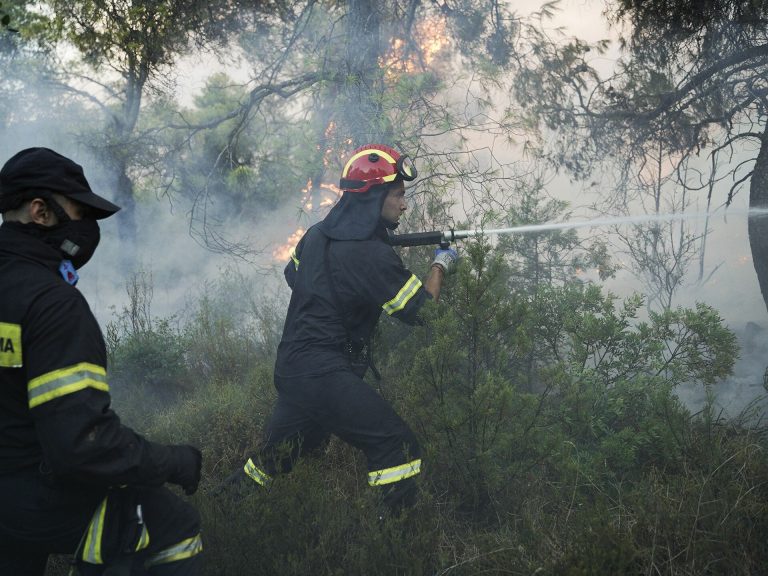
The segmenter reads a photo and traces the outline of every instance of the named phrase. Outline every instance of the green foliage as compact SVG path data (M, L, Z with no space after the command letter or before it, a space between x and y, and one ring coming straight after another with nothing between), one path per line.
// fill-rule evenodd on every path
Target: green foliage
M768 35L764 24L768 10L766 2L647 0L617 0L606 4L605 12L615 26L621 51L614 67L606 74L595 55L605 50L606 43L590 44L580 39L552 38L544 22L530 28L531 50L528 57L517 60L520 67L513 88L538 149L550 159L557 170L564 170L581 181L618 174L603 198L610 210L625 210L638 195L642 203L649 189L655 188L654 212L671 205L674 212L685 211L689 201L675 198L682 191L698 198L705 190L710 201L719 182L731 181L723 200L729 206L736 195L750 188L750 208L768 204L765 182L768 171L763 98L750 87L762 83L767 74ZM661 306L671 306L671 294L679 285L698 240L683 228L663 242L658 236L627 244L638 259L636 269L650 282L651 296L659 297ZM749 222L749 239L761 292L768 296L768 246L762 222ZM735 159L730 151L748 141L755 145L742 148L747 157ZM648 183L650 164L657 164L656 183ZM742 174L745 162L753 168ZM697 172L695 185L690 174Z
M52 0L41 5L50 18L34 30L33 37L54 47L53 56L43 74L47 85L57 87L56 104L76 101L88 111L86 121L72 120L72 130L101 163L114 198L123 208L119 222L122 237L131 238L136 232L132 217L135 203L166 195L190 205L191 235L216 251L236 251L241 238L230 239L232 219L254 220L287 201L299 202L300 192L311 179L317 197L320 184L336 183L342 157L365 141L388 141L430 164L433 177L416 182L413 192L421 206L443 206L446 192L475 192L481 183L484 196L493 184L518 180L520 171L508 161L487 163L485 144L475 150L474 137L495 131L506 139L515 122L509 114L497 120L490 98L501 86L498 75L513 61L519 21L506 5L464 0L450 7L419 3L378 4L373 11L362 2L189 2L180 4L161 0L113 3L97 0L74 3ZM191 106L180 102L187 72L177 66L187 62L204 74L211 56L222 56L222 65L238 68L237 80L213 73ZM7 117L21 125L49 108L29 105L30 113ZM414 222L423 217L445 221L448 211L415 212ZM473 63L471 74L456 69L457 54ZM31 88L36 77L27 67L17 80ZM223 55L219 48L237 46ZM315 212L321 198L314 197Z
M186 380L183 344L172 324L173 319L160 319L155 321L149 330L135 333L124 332L117 337L117 341L113 343L114 351L111 358L112 370L115 382L121 384L129 383L143 387L150 386L162 397L172 396L185 387Z
M702 50L714 49L716 37L729 38L731 42L743 42L747 37L764 32L764 24L768 11L768 6L762 1L739 2L735 1L703 2L692 0L654 0L642 2L636 2L628 0L617 0L609 11L616 20L625 19L632 23L631 38L635 47L662 56L697 36Z
M496 66L507 66L515 55L515 39L519 30L519 20L507 5L494 2L487 5L471 0L462 0L450 6L446 6L443 11L449 19L454 36L463 55L468 58L481 60L486 58Z
M40 10L32 2L17 1L7 2L0 2L0 52L11 52L21 48L32 49L35 43L34 49L47 50L56 33L55 27L52 26L50 15Z
M129 390L158 399L164 404L177 398L179 394L190 389L188 385L188 375L184 358L184 343L175 325L174 318L157 319L151 316L152 284L151 274L143 270L136 273L129 281L127 287L128 303L107 327L107 342L110 366L110 378L114 394L119 398Z
M544 284L561 284L572 281L583 268L597 268L601 279L612 277L613 271L605 244L599 240L594 240L591 246L585 246L574 229L565 229L538 233L510 234L499 237L499 248L505 250L511 267L510 284L517 290L533 294ZM542 182L536 178L531 187L525 187L515 205L509 209L502 221L502 226L511 227L557 221L567 221L570 217L566 202L546 197Z
M110 377L116 397L121 400L124 394L145 395L158 401L161 407L179 401L205 383L216 386L242 378L263 379L264 362L270 363L276 347L279 319L270 312L274 304L267 300L254 299L247 290L248 282L244 277L232 271L225 272L217 283L209 285L201 295L191 319L184 324L178 317L158 318L151 313L152 291L152 275L145 270L140 270L127 283L128 303L107 326L106 335L110 364ZM147 415L139 411L139 418Z
M610 522L606 522L606 518L612 516L607 502L597 502L593 507L575 519L573 529L573 539L567 543L562 558L554 563L554 572L568 576L586 576L598 574L635 574L643 572L643 565L634 544L628 534L618 526Z
M244 86L237 84L223 73L211 75L202 91L194 100L194 108L183 113L190 123L198 125L211 125L208 129L199 131L185 142L173 143L184 152L166 159L178 177L178 181L173 187L174 192L197 203L207 204L207 216L226 220L240 219L250 221L292 199L298 202L301 189L307 186L308 173L307 166L318 164L317 151L307 141L307 135L302 127L292 123L275 105L271 118L258 126L242 125L242 118L229 113L249 97ZM221 121L228 114L230 119Z
M2 8L2 3L0 3L0 27L7 28L11 22L11 18L9 14Z
M399 343L393 354L398 364L407 367L400 377L398 388L407 391L402 401L407 419L432 448L428 458L439 482L469 511L482 515L492 496L509 480L507 467L499 465L499 459L507 459L512 448L506 424L520 408L520 398L513 384L520 371L520 360L528 341L519 327L524 323L525 305L507 297L503 261L486 245L477 243L468 245L467 260L458 272L454 289L444 296L441 305L430 310L428 327L417 329Z
M290 475L279 477L270 490L258 489L241 500L198 498L209 535L206 544L209 555L207 573L237 576L244 573L258 575L281 574L297 576L318 573L333 575L356 574L427 574L435 568L440 532L439 519L428 499L405 516L380 519L380 504L365 484L364 464L346 447L334 441L320 461L311 458L301 461ZM348 474L338 475L340 469L348 470Z
M611 274L604 245L589 251L570 233L503 238L495 248L483 242L465 244L464 262L445 286L440 304L424 310L426 324L415 328L383 324L376 353L384 394L413 427L425 452L416 508L402 517L379 520L380 502L365 482L365 464L359 452L335 440L317 457L302 461L268 490L228 502L214 490L257 444L275 397L272 362L285 309L281 301L254 297L254 283L233 274L207 287L188 317L151 315L151 278L141 273L129 283L128 304L107 328L115 409L139 431L158 441L195 443L204 451L204 481L193 501L202 510L208 574L759 573L768 564L766 429L724 421L711 408L692 416L674 394L681 382L712 387L731 370L737 346L715 310L699 304L694 309L668 309L640 321L640 296L621 302L595 287L574 283L576 266L598 266L602 274ZM395 4L370 13L364 32L379 39L367 70L352 65L372 54L352 41L361 32L349 24L365 3L260 3L266 14L220 19L243 7L238 3L120 5L115 13L104 2L57 3L50 39L65 35L83 52L81 62L119 73L95 78L114 99L97 102L111 130L91 144L108 153L132 193L148 199L157 188L187 194L198 205L216 205L211 216L255 218L307 184L337 172L338 157L356 138L385 137L418 157L423 176L411 189L415 196L410 225L451 221L451 195L459 192L483 222L506 219L508 225L548 220L564 216L565 206L544 200L516 168L471 147L476 133L514 143L518 130L552 130L559 148L551 157L578 177L593 170L595 161L619 149L631 160L646 149L642 137L652 134L667 150L690 150L709 141L710 127L693 121L705 118L725 127L759 109L761 60L728 77L729 68L686 98L672 89L708 65L688 70L682 61L628 63L613 83L603 82L589 62L607 48L575 40L556 46L544 30L523 25L504 6L464 0L439 6L464 57L476 63L468 80L442 55L436 67L425 66L416 56L416 72L388 75L410 64L409 55L424 55L414 42L385 70L372 66L396 38L415 38L414 22L435 14L436 4ZM211 77L189 111L170 98L171 77L166 75L175 57L187 53L190 39L220 39L248 23L248 34L238 36L252 83L240 86L222 75ZM511 111L495 121L490 96L504 86L498 71L516 67L514 92L533 108L520 120ZM599 103L597 111L571 106L572 101ZM540 18L552 17L554 3L541 6ZM530 51L523 54L517 39L528 39ZM729 78L731 90L711 89Z
M200 42L220 40L225 33L223 27L236 9L231 3L207 2L203 3L189 2L179 4L162 0L154 0L146 2L114 4L100 0L91 0L74 3L52 0L50 4L61 28L75 47L81 52L85 61L96 67L107 66L124 71L131 76L148 76L160 67L170 64L175 55L185 50L194 37Z
M214 490L256 447L275 397L272 381L273 354L282 318L283 303L257 298L251 280L230 272L206 289L186 321L157 320L150 314L151 279L145 272L129 283L129 304L110 327L110 379L121 378L114 408L143 433L160 442L197 444L204 452L202 489L192 498L203 516L207 575L367 574L372 575L474 574L500 572L554 574L755 574L768 562L768 509L766 428L725 421L710 408L692 416L673 393L682 381L711 387L729 371L736 353L733 337L712 308L675 309L637 320L642 301L638 296L622 302L590 285L540 286L534 296L519 296L509 290L510 267L505 251L474 241L445 288L439 305L427 307L425 325L411 329L386 321L377 340L377 363L383 374L382 391L415 430L425 454L418 506L404 515L379 520L381 501L367 485L365 460L357 450L334 438L321 453L301 460L291 474L278 476L268 491L257 488L233 501ZM164 374L179 390L172 401L155 402L149 382L137 387L134 374ZM538 356L532 372L526 360L532 343L547 350Z

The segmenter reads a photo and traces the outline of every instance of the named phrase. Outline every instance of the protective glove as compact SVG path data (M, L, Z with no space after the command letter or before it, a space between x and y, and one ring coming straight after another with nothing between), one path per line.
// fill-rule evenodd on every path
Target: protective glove
M450 248L446 249L439 248L435 250L435 256L431 266L437 265L441 267L445 275L451 274L455 271L458 254L454 249Z
M200 481L201 475L202 454L197 448L187 445L170 446L172 450L173 469L168 479L169 482L180 486L186 495L191 495L196 492Z

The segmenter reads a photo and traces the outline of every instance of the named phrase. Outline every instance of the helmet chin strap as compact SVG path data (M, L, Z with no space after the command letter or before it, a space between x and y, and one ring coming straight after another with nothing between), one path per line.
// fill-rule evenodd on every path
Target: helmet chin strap
M399 222L391 222L383 217L381 217L380 220L383 225L389 230L394 230L399 226Z

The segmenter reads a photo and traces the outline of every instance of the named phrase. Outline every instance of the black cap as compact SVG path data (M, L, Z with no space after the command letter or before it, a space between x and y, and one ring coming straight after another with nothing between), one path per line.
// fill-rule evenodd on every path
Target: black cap
M65 196L91 208L95 219L107 218L119 210L118 206L99 196L92 191L80 165L48 148L37 147L22 150L7 161L0 171L0 213L16 208L24 201L45 193L55 193Z

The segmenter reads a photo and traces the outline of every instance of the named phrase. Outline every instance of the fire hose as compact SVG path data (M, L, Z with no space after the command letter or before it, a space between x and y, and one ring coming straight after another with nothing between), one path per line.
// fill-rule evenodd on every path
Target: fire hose
M630 216L599 218L590 220L521 225L509 228L432 231L389 235L389 245L406 247L430 245L438 245L442 248L446 248L454 241L471 237L540 232L588 227L617 226L615 225L681 221L700 219L709 219L717 214L709 212L688 213L683 212L667 214L650 214ZM760 208L752 208L744 210L730 208L727 214L745 214L749 217L768 216L768 209ZM721 215L726 216L726 212Z
M407 247L431 245L438 245L444 249L448 248L452 242L463 239L487 235L508 234L520 232L522 227L514 227L516 228L493 229L483 230L483 229L432 231L411 233L397 234L390 235L389 240L390 245L395 246Z

